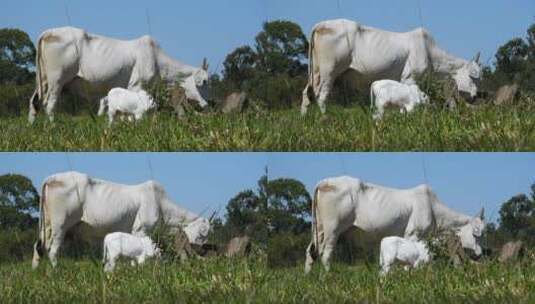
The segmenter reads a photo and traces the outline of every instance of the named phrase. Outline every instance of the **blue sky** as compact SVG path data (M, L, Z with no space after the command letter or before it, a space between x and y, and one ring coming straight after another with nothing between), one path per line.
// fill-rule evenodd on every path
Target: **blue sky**
M318 181L326 177L342 175L351 175L373 183L399 188L411 187L425 182L422 161L426 169L427 180L443 202L455 209L470 214L475 214L481 206L485 206L488 217L497 218L500 205L512 196L521 193L528 193L530 185L535 181L535 153L68 153L38 153L0 153L0 174L16 172L30 177L36 187L40 186L43 179L50 174L70 170L69 158L73 169L97 177L121 183L134 184L151 179L149 160L152 167L152 178L162 183L174 201L193 211L200 212L207 207L214 211L220 207L223 215L227 201L240 191L247 189L256 189L258 179L264 172L267 165L270 178L289 177L303 181L310 193Z
M316 183L323 178L342 175L354 176L369 182L395 188L409 188L425 182L423 164L425 164L427 181L443 202L456 210L469 214L474 214L484 205L487 217L496 220L501 204L514 195L521 193L529 193L531 184L535 182L535 153L270 153L268 157L269 178L288 177L295 178L303 182L311 194Z
M66 4L72 25L84 28L92 32L118 38L129 39L150 33L146 16L148 11L151 26L150 32L171 56L193 65L200 65L203 57L208 57L212 69L221 68L221 62L230 51L244 44L252 44L264 20L287 19L298 23L307 35L313 25L322 20L342 17L360 21L365 24L396 31L408 30L421 25L418 7L420 1L423 23L435 36L441 46L455 55L469 59L478 51L482 51L484 61L493 56L498 46L515 36L524 37L527 27L535 21L535 1L531 0L462 0L438 1L428 0L376 0L372 1L340 0L328 0L206 0L184 1L95 0L89 1L55 0L50 1L32 0L2 0L0 6L0 27L16 27L28 32L33 40L45 29L69 24L65 8Z

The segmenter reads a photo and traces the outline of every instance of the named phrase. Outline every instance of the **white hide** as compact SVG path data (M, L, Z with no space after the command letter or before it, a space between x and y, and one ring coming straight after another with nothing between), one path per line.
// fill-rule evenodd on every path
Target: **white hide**
M114 232L122 232L131 233L137 236L145 236L161 220L172 229L182 228L199 219L198 215L179 206L169 199L163 187L155 181L150 181L135 185L124 185L89 177L88 175L76 172L66 172L53 175L45 179L42 186L40 206L39 231L38 240L34 247L33 268L38 266L41 255L47 253L52 265L56 265L58 251L63 243L66 232L70 230L76 232L80 238L94 240L102 240L106 234Z
M422 264L430 262L429 250L423 241L410 240L395 236L389 236L391 237L386 237L381 240L380 249L380 260L381 274L385 274L389 272L391 266L397 261L413 268L417 267Z
M145 36L132 40L120 40L89 33L82 29L71 27L62 27L47 30L42 33L38 39L36 53L36 78L37 88L30 100L29 120L33 123L36 113L35 105L38 100L42 101L50 120L53 120L54 108L64 88L71 90L89 100L102 96L112 88L119 87L135 91L141 90L142 86L159 77L168 82L175 82L180 80L180 85L185 89L187 97L198 102L200 107L204 107L208 104L197 89L206 86L208 79L207 64L203 63L203 68L198 68L184 64L167 56L155 41L149 36Z
M115 232L106 235L103 244L103 256L104 270L107 272L114 270L116 261L120 257L124 257L135 260L139 266L143 264L147 258L154 257L160 257L160 250L154 242L147 236L140 237L127 233L119 232Z
M156 107L154 100L146 91L142 90L136 92L121 88L113 88L108 92L107 96L101 99L98 114L99 116L103 114L107 106L108 112L109 124L111 125L116 115L119 113L125 114L129 116L133 116L136 120L140 120L147 111Z
M389 105L394 105L400 107L400 111L410 112L419 104L424 104L429 103L429 97L423 92L422 92L416 84L405 84L391 80L380 80L372 83L370 90L371 108L375 108L374 119L381 119L384 113L384 108Z
M207 239L211 226L209 220L205 218L199 218L188 225L183 228L183 229L188 238L189 242L193 244L202 245L206 243Z
M479 239L485 227L482 210L477 216L473 217L456 212L441 203L430 187L423 185L408 189L395 189L364 182L358 179L346 176L323 179L316 185L312 205L312 240L306 251L306 258L305 271L309 272L315 259L319 257L328 271L331 256L339 236L351 228L356 227L363 231L375 236L400 236L415 240L435 227L437 231L454 230L460 236L462 247L472 249L477 254L481 254Z
M351 81L357 87L366 90L373 81L384 79L390 79L407 83L415 83L416 77L431 69L441 76L452 76L455 80L459 91L469 93L471 97L475 97L477 93L477 83L480 79L481 69L479 62L479 54L471 61L466 60L452 56L438 47L431 34L421 28L408 32L400 33L387 31L363 25L353 21L341 19L320 22L313 27L309 43L309 71L308 82L303 92L303 99L301 109L302 115L306 114L310 102L309 93L317 100L321 112L325 113L326 108L325 103L336 79L350 71Z

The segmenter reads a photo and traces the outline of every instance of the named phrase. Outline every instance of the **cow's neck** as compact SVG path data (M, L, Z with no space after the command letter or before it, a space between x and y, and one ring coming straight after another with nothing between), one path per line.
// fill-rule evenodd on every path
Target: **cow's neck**
M166 224L173 227L180 226L184 226L189 224L198 219L198 215L179 206L170 200L166 198L162 200L161 207L165 220Z
M192 76L196 69L196 68L185 64L170 57L160 51L157 57L157 61L159 71L162 78L170 82L174 82L182 78L186 78Z
M444 205L437 202L433 204L433 211L435 218L437 228L442 229L453 229L465 225L469 223L471 219L471 217L453 210Z
M430 54L433 66L433 70L439 74L448 75L452 75L456 73L459 69L468 64L468 61L464 59L456 57L437 47L433 47L430 51Z

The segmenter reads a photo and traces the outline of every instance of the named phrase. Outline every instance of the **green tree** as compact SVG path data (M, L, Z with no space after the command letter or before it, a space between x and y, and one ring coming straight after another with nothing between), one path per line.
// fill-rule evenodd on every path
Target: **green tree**
M307 219L311 211L311 197L303 184L299 181L293 179L283 178L269 181L269 194L268 199L270 226L272 233L292 232L298 234L309 230L309 223Z
M262 101L267 106L271 108L289 106L300 99L302 89L306 83L307 66L304 62L307 54L308 42L300 27L290 21L279 21L265 22L261 32L256 35L254 47L246 46L239 47L227 56L224 63L223 82L235 89L246 91L253 99Z
M302 183L296 180L283 178L274 180L268 180L267 175L263 175L258 182L258 187L256 191L250 190L245 190L239 193L228 202L226 209L226 228L235 233L248 235L257 241L266 244L269 238L281 233L293 233L297 234L308 230L310 226L307 217L310 213L310 207L311 201L310 196Z
M496 72L501 73L506 76L509 81L517 80L525 70L525 67L529 50L528 44L524 40L520 38L514 38L498 49L496 56Z
M242 89L242 84L247 80L253 78L255 74L256 60L256 54L252 48L248 46L243 46L234 50L232 53L228 54L223 64L224 68L223 74L225 79L229 81L234 84L238 88Z
M3 28L5 29L0 29L0 84L22 84L30 82L34 79L34 74L31 70L34 66L36 53L35 48L28 35L28 34L18 29Z
M263 29L255 38L256 43L255 47L258 55L259 65L262 70L273 75L282 74L288 74L291 76L295 76L306 73L306 64L302 63L307 56L308 42L299 25L289 21L278 20L263 23Z
M500 229L513 237L523 239L535 243L535 182L531 187L531 192L530 197L525 194L520 194L513 197L503 204L500 210Z
M27 177L16 174L8 174L0 176L0 227L5 230L12 229L18 229L22 230L27 229L37 222L34 216L38 211L39 195L32 183Z

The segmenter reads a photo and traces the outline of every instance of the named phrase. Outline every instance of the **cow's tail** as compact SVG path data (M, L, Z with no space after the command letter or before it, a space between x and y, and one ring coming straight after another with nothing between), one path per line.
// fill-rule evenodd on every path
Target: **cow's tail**
M312 201L312 211L312 236L315 254L316 256L320 256L322 251L322 246L319 246L320 241L319 240L319 228L317 216L317 203L319 191L319 187L316 187Z
M36 88L29 101L29 114L28 118L30 123L33 123L36 115L40 107L39 100L47 101L43 97L46 93L45 83L46 81L46 75L43 71L42 49L43 39L43 35L41 35L37 43L35 63L36 65Z
M37 93L38 98L44 102L47 100L43 98L46 93L46 83L47 79L46 75L46 71L42 70L44 69L43 62L44 62L43 57L43 52L42 52L44 40L45 33L39 37L38 43L36 51L36 81L37 89L38 95Z
M36 242L34 245L34 252L32 264L33 268L35 268L38 266L40 258L43 256L46 249L46 217L45 210L46 210L45 206L47 197L47 193L48 187L47 182L44 182L42 188L41 195L39 205L38 233L38 237Z
M315 89L316 85L315 78L314 54L315 40L316 27L314 27L310 35L308 53L309 58L308 73L308 85L307 83L309 93L311 89L313 93L312 95L315 99ZM319 79L318 82L319 84Z

